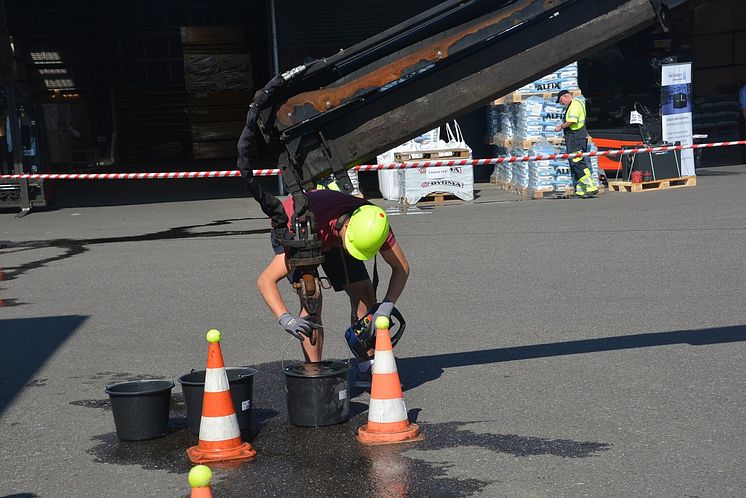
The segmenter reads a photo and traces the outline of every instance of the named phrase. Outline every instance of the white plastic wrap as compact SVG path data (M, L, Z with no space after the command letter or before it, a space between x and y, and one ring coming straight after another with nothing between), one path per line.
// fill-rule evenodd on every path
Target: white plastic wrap
M473 169L471 165L464 166L392 170L382 170L378 172L379 178L379 187L384 198L388 200L398 200L414 204L424 197L436 193L448 193L465 200L470 200L474 199L473 188ZM442 140L439 136L439 128L421 136L416 139L401 145L377 157L378 164L389 164L394 162L395 152L408 152L415 156L418 151L446 151L454 149L465 149L469 151L467 158L471 158L471 148L465 143L459 125L454 120L452 129L450 124L446 124L447 140ZM429 159L416 159L421 162Z

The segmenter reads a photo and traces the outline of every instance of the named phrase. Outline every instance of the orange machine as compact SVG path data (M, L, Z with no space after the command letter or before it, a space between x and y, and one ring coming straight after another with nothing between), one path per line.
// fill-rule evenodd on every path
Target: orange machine
M642 144L639 136L635 138L633 134L626 137L607 137L602 133L594 133L592 139L599 151L610 150L617 150L636 146ZM599 156L599 168L605 171L622 171L622 161L625 156L619 155L617 156Z

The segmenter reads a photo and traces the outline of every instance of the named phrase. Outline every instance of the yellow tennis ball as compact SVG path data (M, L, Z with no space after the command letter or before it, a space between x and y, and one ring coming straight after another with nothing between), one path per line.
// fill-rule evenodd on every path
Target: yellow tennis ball
M194 488L203 487L207 487L211 485L212 472L210 468L204 465L197 465L190 470L188 477L189 482L190 486Z
M212 329L207 332L206 337L207 341L211 343L215 343L220 342L221 338L221 334L218 330L214 329Z
M375 321L375 325L376 329L384 329L388 330L390 325L390 321L387 317L383 316L378 316Z

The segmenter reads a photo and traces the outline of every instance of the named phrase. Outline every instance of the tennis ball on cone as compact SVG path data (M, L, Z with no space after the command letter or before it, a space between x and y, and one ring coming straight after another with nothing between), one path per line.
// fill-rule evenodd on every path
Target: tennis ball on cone
M210 486L212 476L212 472L210 468L204 465L197 465L190 470L188 477L189 483L191 487L195 488L202 487L206 487Z
M383 316L378 316L375 321L375 325L376 329L386 329L388 330L390 325L390 321L387 317Z

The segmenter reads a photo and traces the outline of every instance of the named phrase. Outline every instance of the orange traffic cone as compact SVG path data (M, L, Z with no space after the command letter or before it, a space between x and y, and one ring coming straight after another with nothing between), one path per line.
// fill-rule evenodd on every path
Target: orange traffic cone
M188 477L191 488L192 486L191 498L212 498L212 495L210 487L212 476L212 471L206 465L197 465L190 470Z
M396 443L421 439L419 427L415 424L409 422L406 407L404 402L389 332L389 320L384 317L378 317L375 322L376 330L376 339L369 409L368 423L359 429L357 435L358 440L364 444L385 444Z
M240 432L236 415L230 392L229 384L219 343L222 336L219 331L212 329L207 333L208 349L208 356L205 380L203 405L199 436L199 444L187 449L188 458L194 463L202 463L253 458L257 454L250 444L241 440Z

